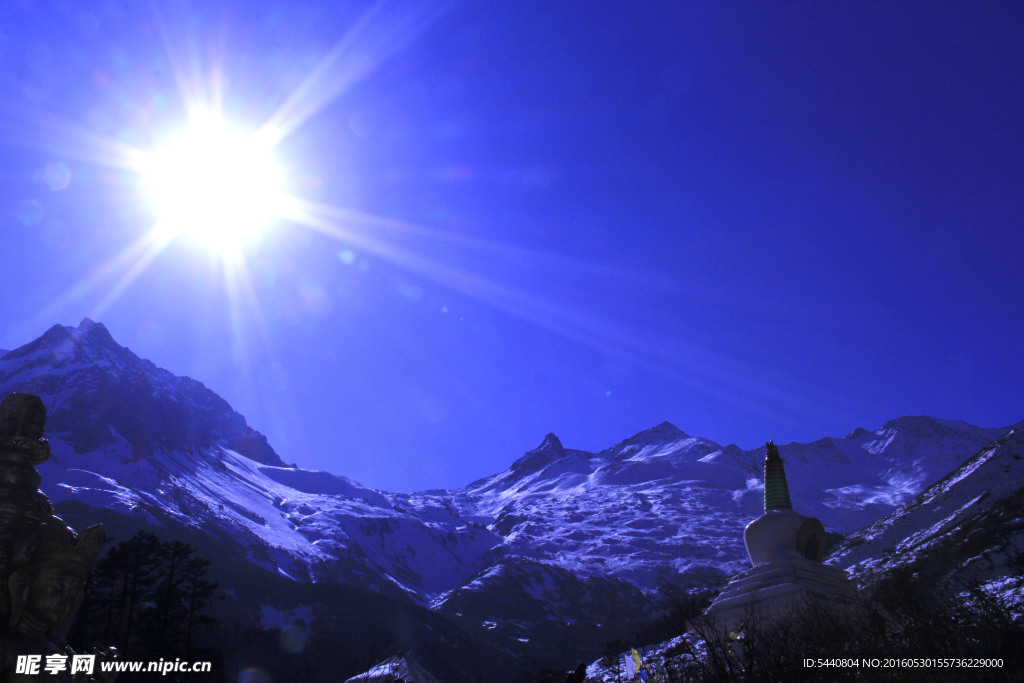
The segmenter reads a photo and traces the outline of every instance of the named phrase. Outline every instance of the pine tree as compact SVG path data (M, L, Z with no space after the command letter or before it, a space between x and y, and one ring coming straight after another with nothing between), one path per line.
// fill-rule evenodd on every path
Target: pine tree
M97 562L90 585L94 616L97 626L92 635L97 642L118 643L121 648L129 649L133 643L143 612L152 599L152 593L158 579L161 544L154 534L141 530L134 537L111 548L106 557Z
M195 556L195 549L180 541L161 542L152 532L140 531L130 539L115 546L98 562L87 584L83 603L88 609L88 623L76 632L76 643L87 647L114 645L126 658L147 659L162 657L185 656L195 649L199 628L214 621L205 613L219 584L207 580L210 562Z
M219 586L219 582L210 582L205 579L209 569L210 561L199 558L191 558L183 565L183 579L181 589L185 607L185 617L182 622L185 630L184 639L184 653L192 652L197 627L210 624L213 620L203 612L211 602L214 592Z
M153 610L152 626L154 633L153 642L161 644L162 648L173 651L179 649L183 640L181 624L187 613L184 605L183 596L185 577L185 567L195 552L192 547L178 540L162 543L161 552L160 581L155 590L156 601Z

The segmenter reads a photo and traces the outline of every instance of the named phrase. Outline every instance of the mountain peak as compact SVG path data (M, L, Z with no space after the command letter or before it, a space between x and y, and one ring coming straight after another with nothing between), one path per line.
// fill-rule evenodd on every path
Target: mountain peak
M38 394L52 410L52 430L76 434L76 447L91 451L110 441L114 433L129 443L133 453L150 453L171 448L203 448L215 445L231 449L261 464L282 466L280 459L263 435L256 431L222 398L201 383L186 377L178 377L118 344L104 325L87 317L76 327L55 325L35 340L3 356L6 366L0 373L0 390Z
M609 450L614 450L622 446L642 443L645 444L664 444L688 438L690 438L688 434L668 421L663 421L662 423L637 433Z
M559 455L564 455L564 449L558 437L553 433L548 433L541 444L531 452L548 451L553 451Z
M881 428L886 429L897 429L901 428L918 433L928 433L972 430L977 428L961 420L942 419L929 416L903 416L886 422Z
M687 438L689 435L669 421L664 421L659 424L641 433L653 436L675 438Z
M132 352L115 341L105 326L85 317L78 327L54 325L38 338L23 346L7 353L4 357L8 359L25 358L36 356L47 359L53 363L77 362L81 363L126 362L142 362Z
M42 335L34 341L20 348L25 348L44 341L50 343L59 342L63 342L74 338L72 332L73 328L58 324L56 324L51 327Z
M657 449L694 438L668 421L665 421L657 425L637 433L631 437L601 452L602 457L615 459L631 456L639 450L652 447ZM718 446L707 440L698 438L694 441L710 446Z
M512 464L511 471L513 478L518 478L527 473L537 471L549 463L566 456L566 452L559 439L554 433L548 433L540 445L526 453Z
M127 351L127 349L119 344L115 341L107 328L101 323L96 322L86 316L76 329L72 329L72 334L81 340L114 347L120 351Z

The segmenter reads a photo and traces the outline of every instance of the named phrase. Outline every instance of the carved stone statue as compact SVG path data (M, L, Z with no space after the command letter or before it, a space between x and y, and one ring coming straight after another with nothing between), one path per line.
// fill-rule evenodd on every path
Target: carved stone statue
M0 641L3 652L3 667L0 671L0 682L23 680L17 670L17 655L62 655L69 658L74 654L63 640L82 601L84 582L106 535L100 526L93 526L78 536L57 517L52 517L44 522L28 529L19 537L12 555L12 570L6 582L11 608L7 624L8 632ZM70 665L66 670L70 677Z
M44 523L28 530L19 538L13 558L13 570L8 579L8 589L11 602L10 627L23 633L45 638L59 646L64 646L63 639L81 602L83 584L105 538L102 526L92 526L78 536L57 517L52 517Z
M0 405L0 683L43 680L56 681L91 680L87 675L73 674L72 659L74 655L64 640L83 598L83 585L105 537L102 527L96 524L78 535L52 512L50 501L38 488L41 478L34 467L49 459L50 448L43 436L46 413L41 399L36 396L15 393L8 395ZM49 657L51 662L64 660L64 666L53 673L45 669Z

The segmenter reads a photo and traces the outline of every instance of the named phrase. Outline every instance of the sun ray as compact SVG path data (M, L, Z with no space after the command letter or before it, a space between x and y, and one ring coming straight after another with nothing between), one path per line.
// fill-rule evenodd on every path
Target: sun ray
M144 233L125 247L112 258L97 265L86 275L73 284L68 291L41 309L36 316L36 320L41 324L63 316L63 310L80 302L105 281L120 274L123 281L125 269L131 270L141 261L151 262L168 243L167 238L152 230ZM110 297L106 294L104 300Z
M261 348L257 348L257 352L271 361L277 361L273 348L271 330L253 285L251 274L245 259L236 259L223 262L223 270L225 290L228 298L229 312L232 322L232 329L241 336L241 330L250 328L243 317L246 313L252 320ZM252 362L255 356L249 353L249 347L245 346L246 360ZM247 343L248 339L241 342Z
M31 115L20 111L15 120L0 127L0 139L4 144L25 147L50 154L60 159L74 160L127 172L137 172L144 164L147 154L145 150L112 137L102 135L85 126L71 123L41 111L33 111Z
M205 57L198 43L195 28L190 24L172 26L170 18L154 2L152 10L161 40L179 95L180 101L187 110L198 107L219 112L222 104L221 96L222 92L220 70L206 63L209 56ZM173 13L176 17L190 17L191 13L178 11Z
M143 247L117 282L94 309L91 315L95 318L100 318L107 310L150 265L174 238L153 230L144 234Z
M467 254L467 261L478 263L487 258L496 263L513 264L525 273L535 271L571 273L575 276L585 276L592 281L614 282L616 287L627 284L653 290L685 292L688 298L760 312L786 313L793 307L787 302L769 300L765 294L756 299L727 292L704 279L686 279L678 275L671 277L624 267L614 263L598 262L574 256L499 242L464 233L453 232L394 218L337 206L329 206L294 197L285 197L282 201L281 217L299 224L306 223L310 215L324 217L328 215L335 225L356 224L370 228L382 239L385 233L403 239L411 237L424 239L444 246L448 254L452 248Z
M231 359L241 366L242 388L252 401L256 399L255 383L253 371L256 364L254 354L251 349L249 335L243 332L250 327L244 317L245 312L242 298L246 287L250 285L248 272L243 259L223 261L223 283L227 299L228 313L230 321L229 329L231 334ZM256 327L259 338L264 339L267 335L258 310L247 310L257 321Z
M233 343L237 343L243 370L243 382L240 388L251 405L265 405L268 401L267 392L259 387L260 379L275 385L275 393L272 399L274 409L268 412L267 416L282 435L299 434L301 422L294 406L301 405L301 401L292 400L285 387L277 386L277 374L283 365L273 340L272 329L268 321L253 283L253 278L245 258L223 261L223 279L228 301ZM284 442L276 444L278 448L295 450L294 443ZM247 331L255 330L255 340L251 339ZM257 375L256 368L261 368L261 373Z
M424 278L587 347L651 372L670 376L699 395L708 396L757 413L776 416L781 412L797 415L818 405L809 395L840 405L839 396L826 396L795 379L781 376L770 368L747 363L721 351L708 348L675 334L665 334L651 328L601 314L551 296L535 296L516 286L504 284L466 266L445 263L387 240L377 228L385 227L428 234L432 232L429 228L387 218L300 200L292 200L290 219L315 231L355 247ZM474 263L476 259L463 259L462 263Z
M442 286L586 346L654 372L672 375L688 387L761 412L765 405L787 405L791 410L812 408L800 396L815 395L789 378L777 378L769 369L742 362L725 353L690 342L678 334L664 334L582 305L558 288L542 293L526 289L506 272L568 273L564 280L606 286L610 282L656 283L658 279L611 265L524 248L292 197L276 208L276 216L351 245ZM433 10L413 10L380 0L371 5L256 131L255 137L270 149L408 45L455 3L449 2ZM173 26L155 9L164 48L186 115L194 118L201 110L221 117L225 84L219 64L203 50L191 25ZM19 141L57 154L144 176L157 151L141 149L77 126L38 116L32 124L15 128L39 130L38 140ZM225 249L219 253L233 339L244 366L251 368L259 355L274 359L271 329L262 310L241 250ZM47 311L87 297L107 280L116 279L92 313L96 318L112 306L182 231L159 223L85 277ZM254 345L242 332L247 316L253 318L260 342ZM413 249L408 241L428 241L444 249ZM685 294L695 297L699 284L693 282ZM714 288L705 288L700 296L716 296Z
M419 7L397 6L385 0L377 0L363 14L278 107L261 127L261 135L265 135L275 145L355 84L370 76L381 64L408 46L428 27L451 9L455 2L440 2L430 10Z

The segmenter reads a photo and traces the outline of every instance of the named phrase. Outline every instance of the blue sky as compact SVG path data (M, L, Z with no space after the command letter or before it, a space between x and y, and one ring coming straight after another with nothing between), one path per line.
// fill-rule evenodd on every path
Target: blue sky
M465 2L447 4L383 2L7 3L0 12L0 222L5 240L3 349L25 344L55 323L75 325L86 315L104 323L119 342L173 372L195 377L226 398L288 461L349 476L369 486L399 491L458 486L502 469L552 431L569 447L598 450L666 419L692 434L745 447L842 435L907 413L957 418L988 428L1024 420L1020 258L1024 227L1024 10L1019 3ZM156 220L123 150L149 150L184 123L188 109L215 90L226 118L244 129L287 119L275 151L291 194L318 206L318 221L279 220L244 248L239 269L192 240L176 239L146 261L127 250Z

